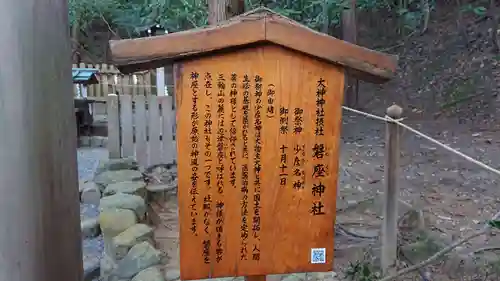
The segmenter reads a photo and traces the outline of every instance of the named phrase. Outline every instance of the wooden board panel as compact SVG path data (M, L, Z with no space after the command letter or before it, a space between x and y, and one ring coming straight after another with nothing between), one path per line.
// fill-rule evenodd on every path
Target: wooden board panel
M173 100L172 96L161 96L162 114L162 163L173 163L175 160L175 150L176 148L174 144L173 135L173 126L175 115L172 105Z
M155 165L161 163L161 150L160 135L162 130L161 123L161 117L159 107L160 99L156 96L150 95L148 102L148 110L149 114L148 119L149 123L149 127L148 131L149 135L149 154L149 165Z
M118 95L114 94L109 94L107 102L107 109L108 121L107 119L108 127L108 139L107 146L109 153L109 158L121 158L120 135L119 104Z
M136 158L140 165L144 165L148 160L147 142L146 135L146 116L145 99L146 99L144 95L137 95L133 97L135 104L134 122L135 126L135 138Z
M329 65L306 56L277 46L265 46L183 63L176 83L177 121L177 149L178 153L181 279L186 280L218 277L329 271L333 269L334 230L339 140L344 73L342 68Z
M122 146L122 157L135 157L134 151L134 147L133 136L134 138L133 129L133 120L132 99L132 95L120 95L120 118Z

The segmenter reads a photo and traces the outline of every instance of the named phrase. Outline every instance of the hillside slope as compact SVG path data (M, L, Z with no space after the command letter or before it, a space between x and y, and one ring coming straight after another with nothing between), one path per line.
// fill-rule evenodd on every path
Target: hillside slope
M500 55L494 54L490 38L491 26L488 21L469 16L463 19L463 26L467 34L467 39L457 25L457 9L453 6L438 7L439 13L434 11L431 15L431 20L428 30L422 35L417 32L405 37L397 36L391 30L396 25L389 19L375 24L365 21L360 23L360 44L400 56L397 78L380 87L364 84L360 87L361 107L381 113L389 105L395 102L405 107L405 115L414 118L427 120L432 119L444 119L457 123L483 127L493 125L490 121L496 117L497 97L500 87Z

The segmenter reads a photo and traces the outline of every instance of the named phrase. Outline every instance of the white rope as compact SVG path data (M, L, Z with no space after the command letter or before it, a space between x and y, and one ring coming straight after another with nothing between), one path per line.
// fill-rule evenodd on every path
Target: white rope
M342 106L343 109L368 117L385 122L387 122L387 119L383 117L378 116L368 113L364 112L354 109L344 106Z
M393 122L406 129L437 145L463 158L468 161L477 165L499 176L500 176L500 171L459 151L448 146L423 133L420 132L407 125L402 123L403 118L398 119L394 119L388 116L383 117L364 112L344 106L342 108L349 111L374 119L379 120L386 122Z
M398 120L395 120L387 116L388 120L390 120L394 122L400 126L412 132L445 149L459 156L460 156L466 160L475 164L495 174L500 176L500 171L494 168L463 153L444 144L418 131L414 129L409 126L402 123Z
M388 116L382 117L357 110L343 106L343 109L365 116L370 118L387 122L392 122L398 125L447 150L495 174L500 176L500 171L491 167L486 164L474 159L471 157L436 140L431 137L426 135L407 125L402 123L402 119L394 119ZM379 280L381 281L388 281L393 280L398 277L420 269L430 264L449 253L454 249L474 238L487 233L491 227L488 222L483 228L483 229L452 243L452 244L444 248L427 259L415 265L406 268L399 271L394 274L385 277ZM494 221L500 219L500 210L490 219Z

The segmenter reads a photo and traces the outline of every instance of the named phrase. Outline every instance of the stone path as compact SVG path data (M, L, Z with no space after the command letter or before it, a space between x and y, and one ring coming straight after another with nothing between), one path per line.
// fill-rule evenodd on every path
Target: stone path
M92 178L96 170L100 160L104 160L108 158L108 152L106 148L94 148L87 147L83 148L79 148L77 151L78 170L79 180L88 180Z
M102 236L92 237L82 239L82 248L84 271L85 281L92 280L96 280L99 275L99 267L104 245ZM79 180L88 180L92 178L100 160L106 159L108 153L106 149L98 148L80 148L77 152L78 168ZM98 219L99 211L97 206L86 204L80 204L81 221Z

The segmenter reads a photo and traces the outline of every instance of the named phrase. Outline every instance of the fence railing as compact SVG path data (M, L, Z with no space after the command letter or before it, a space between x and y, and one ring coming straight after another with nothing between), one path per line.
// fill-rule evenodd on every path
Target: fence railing
M125 95L143 95L148 96L153 95L157 95L156 78L156 70L150 70L127 75L122 74L117 68L112 65L104 64L95 64L97 65L80 63L71 65L74 68L94 68L99 70L98 78L99 80L99 84L93 85L88 85L86 93L88 98L92 99L106 101L108 93L109 94L119 93ZM78 94L78 85L74 85L74 94Z
M131 157L135 157L142 167L146 167L163 163L173 163L176 159L175 128L175 114L173 96L118 95L112 94L108 96L107 105L108 121L108 149L110 158Z

